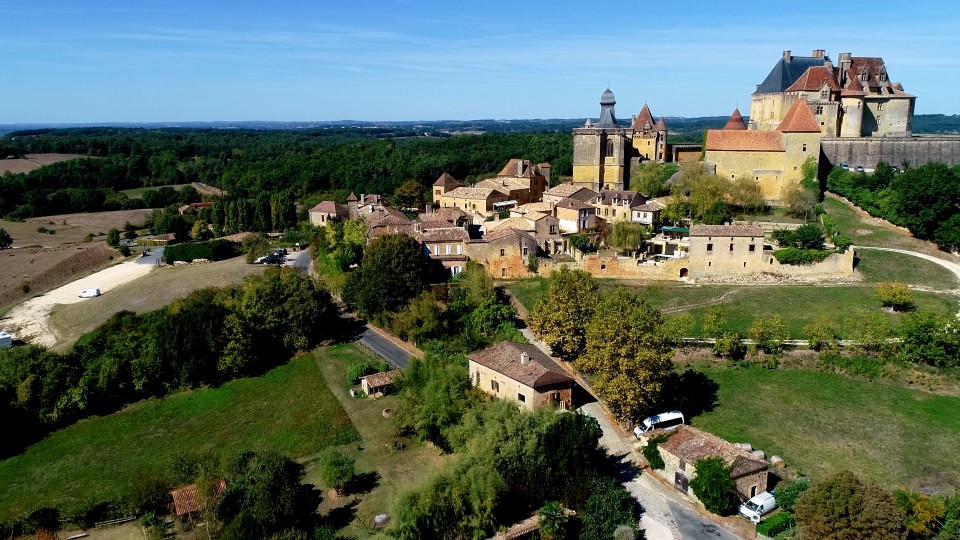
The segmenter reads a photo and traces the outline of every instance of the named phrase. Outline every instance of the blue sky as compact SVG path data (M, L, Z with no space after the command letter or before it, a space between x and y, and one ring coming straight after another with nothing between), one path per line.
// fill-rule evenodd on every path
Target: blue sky
M960 16L953 2L830 2L805 9L774 0L654 2L387 0L310 1L178 0L0 1L0 124L38 122L128 122L244 120L419 120L499 118L595 118L600 94L608 86L616 93L618 118L627 119L647 102L656 116L726 115L738 104L746 115L751 93L786 49L803 56L820 47L834 60L839 52L883 57L892 78L918 97L916 113L960 113L956 96L960 83Z

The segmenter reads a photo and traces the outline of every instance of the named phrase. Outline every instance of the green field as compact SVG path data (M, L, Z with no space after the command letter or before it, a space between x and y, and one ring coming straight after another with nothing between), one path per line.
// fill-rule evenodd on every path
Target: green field
M782 369L773 370L756 367L732 368L704 366L705 373L719 385L717 409L693 419L692 424L732 442L747 442L771 455L782 455L788 465L817 479L836 471L849 470L893 488L905 486L915 491L951 492L960 488L960 470L957 466L957 457L960 453L960 397L934 395L921 391L846 378L838 375L813 371Z
M905 254L862 249L856 252L860 260L856 268L863 274L865 282L876 283L890 281L899 281L912 286L927 287L938 290L946 290L958 288L958 282L956 276L945 268L927 260Z
M329 390L312 354L306 354L259 377L235 380L216 388L187 391L162 399L152 399L137 403L115 414L88 419L56 432L30 447L20 455L0 462L0 518L23 510L44 506L65 506L87 499L98 500L112 498L124 493L138 475L160 471L168 457L176 451L210 452L226 457L244 449L277 451L293 457L313 454L325 447L359 440L359 435L343 408Z
M128 199L143 199L143 193L148 190L158 190L162 187L170 187L177 191L178 191L192 184L175 184L177 185L161 186L155 186L136 188L119 191L126 195Z
M699 336L699 322L708 307L714 305L724 305L728 321L727 329L745 334L756 317L763 315L781 315L789 333L796 339L804 339L803 327L823 316L839 322L851 314L863 311L882 313L893 327L898 327L905 314L882 311L875 285L814 286L810 285L773 286L683 285L667 282L656 285L636 285L604 280L600 282L600 290L618 287L627 287L641 291L650 302L670 316L685 313L693 317L695 323L690 336ZM936 292L914 291L914 298L918 309L929 310L939 313L953 313L957 312L958 298ZM531 311L538 298L546 292L547 281L540 278L511 282L507 288ZM930 263L933 268L940 268Z

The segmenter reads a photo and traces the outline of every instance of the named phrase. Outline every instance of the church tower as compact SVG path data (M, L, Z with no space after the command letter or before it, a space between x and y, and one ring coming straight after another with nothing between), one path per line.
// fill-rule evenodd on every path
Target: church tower
M600 101L600 116L595 124L589 118L583 127L574 129L573 183L597 191L604 189L624 190L628 188L630 174L631 130L618 125L615 113L616 100L613 93L608 89L603 92Z

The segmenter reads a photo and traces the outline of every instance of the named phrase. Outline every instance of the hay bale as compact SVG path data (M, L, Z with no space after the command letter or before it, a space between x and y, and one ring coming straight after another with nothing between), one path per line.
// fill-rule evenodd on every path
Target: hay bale
M785 468L786 466L784 461L781 456L775 455L770 458L771 463L774 467L779 468Z
M750 443L735 443L735 446L739 447L739 448L748 452L750 452L754 449Z
M765 459L765 454L763 450L757 450L751 451L751 455L753 455L753 456L761 459Z

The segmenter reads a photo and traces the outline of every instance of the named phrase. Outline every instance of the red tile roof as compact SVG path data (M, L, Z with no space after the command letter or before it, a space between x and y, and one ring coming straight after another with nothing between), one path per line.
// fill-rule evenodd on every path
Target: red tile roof
M376 388L391 384L392 384L402 376L402 372L397 369L369 375L360 378L360 380L366 380L369 387Z
M780 152L785 151L782 132L776 131L739 130L707 130L706 151L757 151Z
M731 477L736 478L768 469L766 462L755 457L738 447L720 438L687 425L680 425L669 437L665 442L658 444L660 448L694 466L698 460L713 457L721 457L727 464L732 466ZM651 438L660 434L664 430L654 430L644 436Z
M820 127L813 113L804 99L797 99L787 112L776 130L785 133L820 133Z
M446 172L443 172L441 176L438 179L432 186L447 187L458 187L462 185L461 183L456 180L453 176Z
M205 501L199 500L196 491L196 484L193 484L174 489L170 492L174 501L175 515L182 516L206 509ZM215 503L222 495L226 489L226 484L225 480L220 480L214 487L213 501L209 501Z
M532 178L536 175L537 171L535 171L531 161L514 158L509 160L502 170L498 173L497 177L509 177Z
M347 199L348 202L354 202L358 201L358 197L354 194L356 193L351 192Z
M657 131L666 131L667 129L664 119L662 116L660 116L655 127Z
M728 120L728 121L723 129L726 130L746 130L747 127L739 110L737 106L733 112Z
M802 91L807 91L812 92L819 91L826 83L832 92L840 90L834 71L831 67L825 66L814 66L807 69L800 78L786 90L787 92Z
M653 129L655 125L651 112L647 104L645 103L642 109L632 123L631 128L635 130L643 130L645 125L649 125L649 129Z
M528 387L535 388L560 383L569 383L574 380L569 376L549 357L532 344L521 344L508 341L504 341L468 356L471 361L489 368ZM521 353L528 353L529 361L525 364L521 363Z

